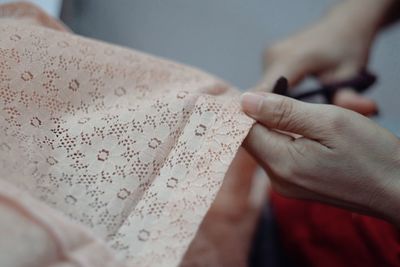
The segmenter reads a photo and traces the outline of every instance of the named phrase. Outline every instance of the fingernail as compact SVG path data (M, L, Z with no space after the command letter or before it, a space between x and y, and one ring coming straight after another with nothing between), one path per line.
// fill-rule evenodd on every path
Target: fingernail
M244 112L255 115L259 112L264 98L263 96L258 94L248 92L241 95L241 104Z

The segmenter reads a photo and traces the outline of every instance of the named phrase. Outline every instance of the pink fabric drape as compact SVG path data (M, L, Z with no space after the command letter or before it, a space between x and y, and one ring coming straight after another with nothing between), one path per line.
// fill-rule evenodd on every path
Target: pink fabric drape
M210 75L186 66L128 49L77 36L66 31L60 23L52 20L34 7L25 4L2 6L0 29L0 228L2 235L0 243L0 260L2 266L166 266L177 266L181 261L215 197L237 151L253 122L241 112L236 90ZM240 161L247 173L236 172L244 177L253 171L255 165L248 159ZM188 252L196 256L196 246Z

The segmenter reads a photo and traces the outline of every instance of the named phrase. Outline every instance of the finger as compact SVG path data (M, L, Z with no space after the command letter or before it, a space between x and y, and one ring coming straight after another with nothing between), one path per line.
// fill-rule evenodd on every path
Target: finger
M283 178L284 179L293 180L294 176L303 176L313 172L314 165L310 163L310 159L314 158L316 152L320 151L321 145L314 141L304 138L300 138L296 139L279 132L273 131L258 123L253 126L245 140L243 145L248 152L257 159L257 160L271 176L271 180L275 176L279 179ZM296 183L300 186L307 186L307 181L301 181L297 179Z
M263 91L271 91L272 87L278 78L282 76L288 78L289 86L292 87L296 85L300 82L307 76L316 74L329 67L329 63L324 58L313 55L307 55L303 53L296 53L292 51L288 51L288 53L284 54L281 52L270 55L267 61L266 70L264 75L259 85L259 89Z
M333 103L344 108L352 110L366 116L369 116L377 114L378 110L377 104L372 100L357 93L351 89L342 89L336 93L333 99Z
M340 106L347 109L352 110L366 116L373 115L378 112L378 108L375 102L372 100L359 94L350 88L345 88L338 91L334 96L333 100L333 104ZM329 72L322 73L318 75L319 78L322 82L327 83L348 79L357 75L362 67L357 65L342 65L335 69Z
M257 122L250 131L243 144L244 148L251 154L264 166L267 164L275 165L284 162L286 148L289 143L293 141L293 138L285 135L268 129L262 125Z
M311 139L321 141L326 138L325 134L329 127L331 119L330 118L334 115L331 107L324 105L312 104L306 103L286 97L269 93L244 93L241 98L242 108L246 113L261 123L269 128L290 132L304 136Z
M256 88L260 91L272 91L273 86L279 78L283 76L283 77L287 78L290 87L292 87L299 83L308 72L308 68L305 68L294 61L284 61L277 63L273 64L267 68L267 70Z

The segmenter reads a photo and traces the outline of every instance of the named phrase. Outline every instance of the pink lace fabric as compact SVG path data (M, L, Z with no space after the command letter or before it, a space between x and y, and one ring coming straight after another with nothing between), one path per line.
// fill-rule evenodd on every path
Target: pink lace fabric
M0 226L0 260L2 266L148 266L175 266L179 265L220 187L230 164L253 122L240 111L237 91L219 80L198 70L132 50L81 37L70 33L43 27L43 23L26 23L32 20L15 19L16 12L5 12L3 8L0 30Z

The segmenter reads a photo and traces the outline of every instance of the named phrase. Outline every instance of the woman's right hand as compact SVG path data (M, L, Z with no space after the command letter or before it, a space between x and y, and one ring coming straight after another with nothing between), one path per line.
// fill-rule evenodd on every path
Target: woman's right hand
M379 20L367 11L364 12L362 3L350 0L338 5L320 21L303 31L273 45L266 51L264 59L266 71L259 88L271 89L278 78L282 76L287 78L290 86L294 86L307 76L314 76L323 83L331 82L351 78L359 73L367 65L371 45L380 24ZM371 100L355 93L350 89L338 91L334 98L334 104L350 109L365 115L374 114L377 110L376 104ZM364 1L364 6L368 6L371 1Z
M360 114L336 106L306 103L279 95L259 92L242 94L242 108L246 113L257 121L249 133L243 145L252 156L257 159L260 164L268 174L271 184L275 191L289 197L317 201L386 219L400 227L400 143L399 138Z

